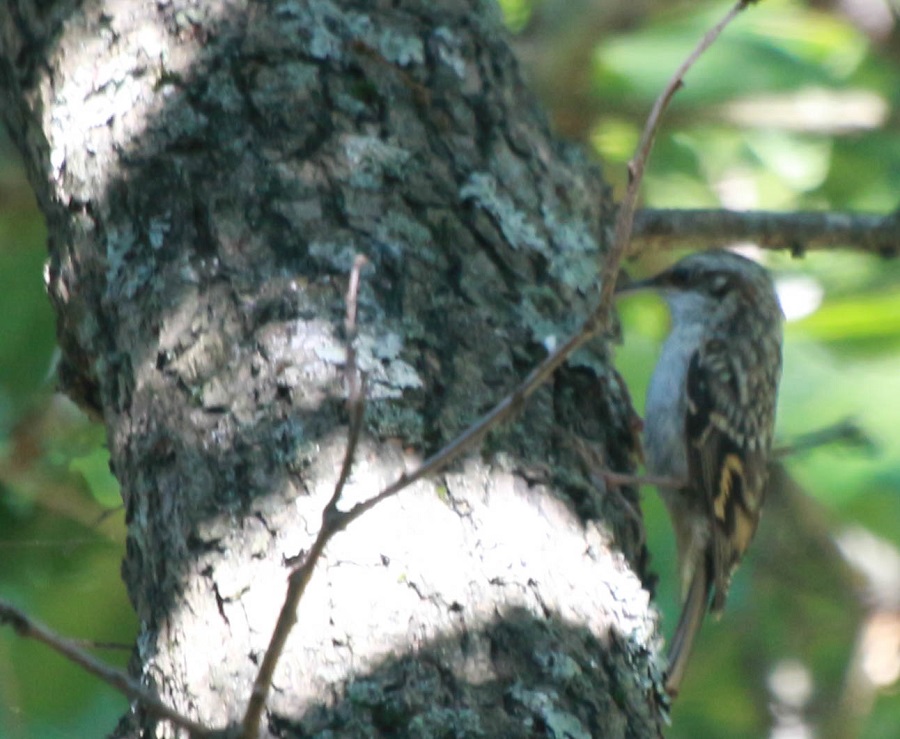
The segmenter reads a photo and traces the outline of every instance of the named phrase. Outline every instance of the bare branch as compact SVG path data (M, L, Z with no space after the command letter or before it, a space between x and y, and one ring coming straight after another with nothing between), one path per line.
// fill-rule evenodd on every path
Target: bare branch
M357 366L355 340L357 335L357 325L356 327L359 283L361 271L368 261L364 255L358 254L355 258L351 270L345 302L346 306L345 329L347 354L345 368L345 375L348 391L348 408L360 403L361 395L360 381L361 377Z
M192 737L210 737L216 733L162 703L158 698L124 672L108 665L89 654L74 641L62 637L41 623L31 618L21 610L0 598L0 623L8 623L19 636L35 639L62 655L130 699L139 702L147 712L159 718L167 720L190 733Z
M323 522L316 540L300 566L294 569L289 575L287 593L251 693L242 723L241 739L257 739L260 723L277 664L282 654L289 635L297 620L297 609L317 563L330 539L340 529L329 522L327 513L323 511Z
M505 397L492 409L457 437L427 459L417 469L403 475L373 498L356 504L347 514L351 522L381 502L421 479L438 471L480 442L489 431L510 418L523 406L525 402L575 350L591 339L596 331L586 332L587 322L582 330L549 355L536 367L529 374L518 387Z
M358 370L355 347L358 291L361 271L367 260L364 255L357 255L352 266L346 298L346 308L345 329L347 350L345 372L348 391L347 405L350 417L348 441L339 477L333 494L323 513L323 524L341 514L336 507L350 474L359 440L365 408L365 375Z
M807 251L846 248L887 257L896 257L900 251L900 211L885 215L854 213L814 212L744 212L711 209L683 210L660 210L646 209L636 212L634 222L634 235L630 253L635 254L655 251L720 247L736 241L751 241L762 247L775 250L789 250L795 255L801 255Z
M772 459L779 459L833 444L841 444L854 447L869 448L874 447L874 442L856 422L851 419L846 419L837 423L799 436L792 442L772 449ZM675 489L685 486L686 480L656 475L637 475L610 470L595 462L591 466L592 473L611 487L651 485L666 488Z
M275 671L291 630L296 623L299 604L325 547L334 535L345 528L352 520L349 514L339 510L337 506L351 472L361 433L365 407L365 377L358 369L355 346L358 293L361 270L368 260L362 255L357 255L352 266L345 300L346 306L345 331L346 337L346 355L345 374L348 391L349 431L342 466L332 495L322 512L322 523L315 541L301 563L289 575L287 592L275 627L254 684L243 719L241 736L245 739L255 739L258 735L262 715Z
M695 48L674 74L661 94L656 100L646 123L635 154L628 164L628 185L617 216L614 242L605 260L601 274L599 305L587 323L607 324L622 259L629 247L637 199L644 172L663 114L677 91L682 87L684 75L721 34L725 27L753 1L739 0L714 27L707 32Z
M874 442L858 424L851 419L846 419L835 424L804 434L788 444L773 449L773 457L780 458L808 451L831 444L840 444L859 448L870 449L874 448Z

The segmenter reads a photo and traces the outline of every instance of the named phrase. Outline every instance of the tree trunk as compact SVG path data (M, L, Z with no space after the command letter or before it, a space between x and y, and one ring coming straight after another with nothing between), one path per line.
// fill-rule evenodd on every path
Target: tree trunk
M154 2L9 0L0 10L0 106L27 165L51 235L47 285L58 314L62 388L101 414L108 429L111 464L120 481L129 531L122 572L141 624L132 671L171 706L215 728L239 721L284 595L288 560L309 548L338 475L346 444L343 319L347 273L357 252L369 258L359 295L359 366L369 374L365 431L343 506L373 494L456 435L506 393L589 309L612 215L611 195L582 155L554 141L511 56L496 7L474 0L378 2ZM298 622L277 670L263 730L272 736L646 737L659 734L661 715L655 614L642 583L645 551L631 491L602 491L592 482L585 448L618 470L633 460L633 411L603 341L582 351L477 453L376 507L332 541L298 610ZM118 736L169 737L180 733L137 708L119 724Z

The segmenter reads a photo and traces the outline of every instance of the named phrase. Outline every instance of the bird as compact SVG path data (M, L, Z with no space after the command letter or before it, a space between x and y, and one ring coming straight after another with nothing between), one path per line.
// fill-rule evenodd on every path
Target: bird
M651 278L626 285L619 293L648 288L659 291L669 307L672 327L659 355L647 392L643 437L645 465L650 475L672 481L658 488L674 527L683 608L668 649L665 689L672 698L678 694L697 633L707 611L718 616L724 607L732 576L756 533L765 497L768 461L773 439L778 387L782 370L783 315L770 274L756 262L723 249L693 253Z

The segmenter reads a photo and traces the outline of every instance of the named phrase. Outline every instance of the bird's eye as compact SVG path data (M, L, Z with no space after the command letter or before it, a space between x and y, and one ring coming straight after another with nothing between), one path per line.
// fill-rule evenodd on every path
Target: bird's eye
M689 284L691 275L689 270L685 267L680 265L677 265L671 269L669 275L669 280L672 286L681 288L685 287Z
M721 274L717 274L708 282L709 291L713 296L721 298L728 292L729 283L728 276Z

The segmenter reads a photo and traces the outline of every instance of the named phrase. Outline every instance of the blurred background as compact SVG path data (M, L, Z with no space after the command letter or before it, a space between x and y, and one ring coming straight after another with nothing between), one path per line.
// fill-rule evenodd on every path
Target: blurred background
M900 262L843 251L792 257L739 247L773 269L788 319L777 435L782 451L757 539L735 581L723 620L706 624L674 712L670 737L855 737L897 739L900 725ZM690 73L667 114L645 180L642 203L648 207L893 212L900 203L900 10L896 0L767 0L742 15ZM0 130L0 593L66 635L96 642L130 644L138 629L119 575L125 528L116 482L109 472L104 430L54 391L54 319L42 284L47 234L15 152ZM526 73L560 135L585 145L621 197L625 169L653 100L701 35L729 6L720 2L665 0L500 0ZM13 739L97 737L111 731L126 701L46 649L1 629L0 634L0 737ZM631 388L639 412L668 318L663 305L649 295L622 303L623 338L616 364ZM642 500L666 633L670 632L678 611L670 528L655 492L647 489ZM659 254L627 266L634 275L654 272L675 255ZM103 647L101 657L124 666L128 651Z

